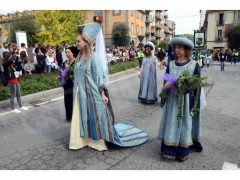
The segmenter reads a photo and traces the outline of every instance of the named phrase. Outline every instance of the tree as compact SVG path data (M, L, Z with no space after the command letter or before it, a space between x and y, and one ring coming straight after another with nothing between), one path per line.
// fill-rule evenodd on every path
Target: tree
M151 39L151 41L156 47L157 45L157 40L153 39Z
M192 41L193 43L194 39L194 35L190 34L180 34L175 36L176 37L184 37Z
M233 26L228 30L226 35L227 35L228 40L228 44L229 48L234 49L238 49L240 46L240 24Z
M13 22L11 22L10 27L10 39L9 39L11 43L16 43L16 36L15 32L18 31L25 31L27 36L28 46L34 46L34 45L36 42L35 34L37 33L37 30L35 22L34 17L33 15L26 12L21 12L23 13L16 13L14 17L13 18Z
M75 44L75 42L77 34L77 29L78 25L80 25L84 23L84 11L56 10L47 10L41 11L43 10L39 11L35 11L35 15L37 26L40 30L36 35L38 42L42 44L56 45L60 45L66 42L70 44Z
M128 46L130 44L130 40L129 29L127 25L123 23L119 23L115 24L113 28L112 33L113 44L116 46Z
M165 41L161 41L158 46L160 48L164 49L166 51L168 48L168 42L164 40Z

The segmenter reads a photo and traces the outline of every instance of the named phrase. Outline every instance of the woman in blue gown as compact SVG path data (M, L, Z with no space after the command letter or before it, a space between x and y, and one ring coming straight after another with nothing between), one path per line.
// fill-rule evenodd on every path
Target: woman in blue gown
M87 146L91 147L99 151L107 150L106 141L123 147L130 147L144 143L148 138L147 134L143 131L139 129L129 125L121 123L115 123L115 119L111 105L107 87L108 81L108 76L106 60L105 48L101 25L96 22L81 26L81 31L77 39L76 45L80 52L76 60L74 70L74 106L71 127L69 148L74 150ZM95 52L93 52L91 46L94 41L96 45Z
M190 112L193 107L194 103L194 95L200 97L200 90L193 92L196 94L186 93L184 94L183 103L183 117L179 125L176 124L177 120L178 108L176 90L171 82L164 82L164 89L171 89L171 95L166 99L161 120L159 132L158 137L162 141L161 148L161 153L162 157L166 159L183 161L187 159L190 152L194 151L201 152L203 148L202 147L200 141L200 132L201 118L200 113L197 115L192 115ZM200 76L200 67L196 61L191 60L191 56L193 47L193 43L189 40L185 38L178 37L172 39L169 43L173 49L175 56L175 60L169 62L166 72L171 75L177 77L181 76L186 69L192 75L196 75ZM200 100L198 103L200 107Z
M141 68L140 85L138 97L138 100L143 103L149 104L153 104L158 101L157 96L157 78L156 67L158 64L158 60L156 56L154 56L155 47L153 43L151 42L147 42L144 46L144 54L142 66Z

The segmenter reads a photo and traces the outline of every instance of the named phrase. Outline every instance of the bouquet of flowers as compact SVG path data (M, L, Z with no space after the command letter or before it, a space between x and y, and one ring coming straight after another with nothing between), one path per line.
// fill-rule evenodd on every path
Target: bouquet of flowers
M201 87L207 87L212 85L203 81L208 78L206 77L201 77L197 75L190 75L189 71L185 70L181 76L177 77L173 76L169 74L165 74L164 79L164 81L172 83L174 85L172 89L167 89L163 87L162 90L159 95L162 98L166 98L171 95L171 91L176 88L175 94L177 97L178 110L177 119L177 126L179 127L181 121L183 117L183 102L184 94L189 93L191 93L194 97L194 105L192 109L191 110L191 116L198 115L200 111L198 107L198 103L200 94L200 91ZM194 91L196 91L197 89L197 94L196 92L194 96Z

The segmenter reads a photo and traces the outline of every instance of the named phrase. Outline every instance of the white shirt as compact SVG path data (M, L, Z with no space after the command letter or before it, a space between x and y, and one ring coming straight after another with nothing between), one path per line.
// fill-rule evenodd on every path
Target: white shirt
M53 61L54 63L54 58L52 57L47 56L46 61L46 65L52 65Z

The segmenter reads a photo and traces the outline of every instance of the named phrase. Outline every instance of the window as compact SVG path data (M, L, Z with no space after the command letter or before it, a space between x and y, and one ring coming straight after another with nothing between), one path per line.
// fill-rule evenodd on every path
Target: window
M134 34L134 24L132 22L131 27L131 34Z
M114 10L113 12L113 16L120 16L121 12L120 10Z
M139 25L137 25L136 28L136 34L139 35Z
M131 16L134 17L134 12L135 11L131 10Z
M240 22L240 10L238 10L237 15L237 22Z
M223 25L223 18L224 14L222 13L220 13L219 16L219 20L218 24L221 25Z
M95 16L102 16L102 11L100 10L96 10L95 12Z
M218 30L218 37L222 37L222 30Z

